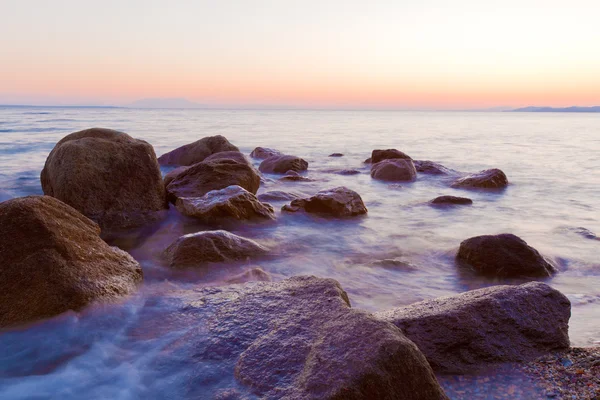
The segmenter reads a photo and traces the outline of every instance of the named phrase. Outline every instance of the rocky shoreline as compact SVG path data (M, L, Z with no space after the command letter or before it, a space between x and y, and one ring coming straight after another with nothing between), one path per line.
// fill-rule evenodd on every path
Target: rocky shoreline
M231 285L178 293L172 300L180 303L184 322L193 332L167 352L161 362L208 363L217 359L245 390L260 398L397 399L443 399L445 375L463 376L509 365L512 372L521 370L549 398L598 398L599 350L569 348L568 325L572 306L565 296L541 281L511 286L500 285L430 300L373 314L351 308L351 300L337 281L311 276L297 276L273 283L269 274L258 267L231 278ZM0 328L9 329L71 311L78 311L95 302L115 302L134 292L142 280L142 266L127 253L106 243L112 232L123 232L161 219L169 208L214 228L182 235L161 253L165 269L210 269L214 265L259 259L271 255L270 247L219 228L224 220L239 223L278 223L270 199L289 202L280 209L291 216L300 213L322 218L352 220L368 217L368 210L358 192L346 187L327 188L307 197L299 193L269 192L256 196L266 173L302 184L310 164L300 157L258 146L249 156L262 160L258 168L223 136L206 137L158 157L150 144L118 131L94 128L67 135L53 149L40 176L44 195L13 199L0 203L0 271L8 288L0 293ZM496 279L517 278L530 282L560 273L556 266L521 238L508 234L476 236L463 241L455 256L458 264L471 273ZM470 174L455 171L431 161L416 160L396 149L373 150L369 161L371 179L397 183L415 181L419 174L446 175L449 188L502 191L510 182L500 169L490 169ZM469 206L472 199L442 195L429 203L433 206ZM193 368L189 375L190 398L200 386L204 376L194 376ZM218 398L245 398L238 388L223 389ZM175 168L163 178L159 165Z

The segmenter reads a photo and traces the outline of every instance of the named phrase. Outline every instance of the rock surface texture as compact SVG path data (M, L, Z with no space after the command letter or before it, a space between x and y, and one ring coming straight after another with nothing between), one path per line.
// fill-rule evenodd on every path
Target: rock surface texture
M406 154L398 150L394 149L386 149L384 150L373 150L370 160L371 163L375 164L381 161L391 159L403 159L412 160L412 158Z
M6 201L0 204L0 327L16 325L54 316L69 310L80 310L93 301L112 301L135 291L142 278L142 270L138 263L124 251L108 245L99 237L100 229L97 224L87 218L71 207L52 197L46 196L30 196Z
M413 160L416 170L421 173L435 175L449 175L456 174L457 172L448 168L447 168L440 164L432 161L424 160Z
M267 191L269 192L262 193L257 196L260 201L289 201L300 198L303 196L301 193L292 192L278 191Z
M252 240L239 236L223 230L218 230L214 231L206 231L185 235L179 238L165 250L165 255L171 268L182 268L202 266L208 263L229 262L234 261L245 260L264 255L268 252L268 249Z
M452 183L452 187L461 188L471 188L494 189L500 189L506 187L508 184L508 180L504 172L499 169L491 169L472 174L458 179Z
M412 160L402 159L389 159L378 162L372 165L371 170L371 177L378 180L395 182L402 181L412 181L416 180L416 170Z
M273 156L279 156L283 154L279 151L274 149L269 148L257 147L250 153L250 157L258 159L266 159Z
M430 201L430 204L435 205L441 206L454 205L469 205L474 202L469 198L453 196L445 195L444 196L440 196Z
M474 372L500 363L526 361L531 360L550 351L569 347L568 326L570 315L570 302L564 295L544 283L532 282L518 286L497 286L471 291L457 295L428 300L392 310L374 314L379 318L391 322L402 330L407 337L416 343L436 372L454 374Z
M548 277L557 272L556 268L552 265L535 249L531 247L522 239L512 234L501 234L497 235L486 235L474 237L461 242L456 258L469 265L478 273L482 275L506 278L541 277Z
M275 215L273 207L266 203L261 203L256 196L239 186L233 185L224 189L211 191L201 197L185 198L187 197L178 198L175 203L176 207L182 214L200 219L206 222L215 222L225 218L231 218L237 220L248 220L261 219L271 220L275 219Z
M59 141L49 155L40 176L44 194L54 197L71 206L86 216L100 224L103 229L119 229L140 225L159 216L159 212L167 207L164 187L158 163L152 146L144 141L135 139L125 133L103 128L93 128L70 134Z
M308 162L303 159L299 157L288 155L275 155L277 156L272 156L264 160L259 166L259 170L264 173L271 173L284 174L289 171L301 172L307 170L308 166Z
M367 213L367 209L358 193L345 187L337 187L337 188L321 191L309 198L293 200L290 204L283 207L282 211L295 212L302 211L336 217L346 217L362 215Z
M160 156L158 160L161 165L168 165L189 166L202 161L206 158L213 154L226 151L239 151L239 149L228 141L225 137L218 135L216 136L205 137L195 142L182 146Z

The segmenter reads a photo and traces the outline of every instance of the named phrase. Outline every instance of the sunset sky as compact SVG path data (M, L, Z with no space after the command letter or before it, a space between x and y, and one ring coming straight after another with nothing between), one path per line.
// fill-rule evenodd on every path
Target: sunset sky
M237 0L118 0L0 0L0 104L90 104L123 105L142 98L178 97L213 106L279 106L345 108L452 109L534 105L567 106L600 105L600 0L523 0L493 1L469 0L372 1L356 0Z

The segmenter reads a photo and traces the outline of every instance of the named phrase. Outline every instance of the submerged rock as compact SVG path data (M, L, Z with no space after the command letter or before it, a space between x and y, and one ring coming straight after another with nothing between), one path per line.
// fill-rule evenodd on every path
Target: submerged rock
M268 282L272 281L272 278L270 274L266 272L260 267L255 267L245 271L226 280L226 282L232 284L236 284L255 281Z
M262 193L257 196L260 201L289 201L301 198L303 195L300 193L293 192L277 191L271 191Z
M192 217L198 218L206 222L214 222L224 218L232 218L238 220L264 219L271 220L275 219L275 215L273 207L268 204L260 202L255 195L236 185L232 185L224 189L210 191L201 197L185 198L178 198L175 204L177 209L183 214Z
M153 147L147 142L133 138L125 133L113 130L100 128L92 128L67 135L57 143L49 155L40 176L41 184L44 194L54 197L71 206L86 216L100 224L103 229L118 229L138 226L162 216L160 212L167 208L164 185Z
M172 165L189 166L198 163L213 154L226 151L239 151L239 149L228 141L224 136L217 135L215 136L205 137L195 142L182 146L162 155L158 158L158 162L162 165Z
M177 198L186 197L201 197L210 191L215 190L223 189L229 186L237 185L245 189L255 195L260 185L260 177L257 171L241 153L225 152L222 156L218 154L212 158L208 158L204 161L196 164L182 171L178 174L167 184L166 189L170 199L173 203Z
M441 206L452 205L469 205L474 202L469 198L453 196L445 195L444 196L440 196L430 201L430 204L435 205Z
M328 156L330 157L342 157L345 155L341 153L333 153Z
M504 172L499 169L489 169L460 178L452 183L452 187L461 188L473 188L496 189L503 188L508 185L508 180Z
M194 326L186 336L172 344L169 350L177 353L172 357L192 358L194 365L213 365L219 359L225 373L231 371L240 383L257 397L265 399L340 399L349 400L368 399L441 400L446 398L425 358L414 344L409 340L392 324L374 318L371 314L350 308L348 297L335 280L312 277L294 277L277 283L261 282L238 286L198 289L187 294L179 315ZM187 377L186 387L197 387L204 378L203 368L191 368Z
M266 159L273 156L278 156L283 155L280 151L273 149L269 148L257 147L250 153L250 157L258 159Z
M371 177L378 180L389 181L412 181L416 180L416 170L412 161L413 160L399 159L387 159L372 165L371 170Z
M307 170L308 166L308 162L299 157L288 155L278 155L267 158L259 165L259 170L264 173L273 173L284 174L290 171L300 172Z
M99 237L100 229L98 225L81 214L73 208L52 197L46 196L29 196L5 201L0 204L0 327L16 325L54 316L69 310L79 311L93 301L111 301L134 292L142 279L142 270L139 264L127 253L115 247L110 247Z
M387 149L383 150L372 150L371 161L374 164L378 163L381 161L391 159L401 159L412 160L412 158L406 154L398 150L394 149Z
M531 360L550 351L569 347L568 326L570 315L570 301L562 294L544 283L533 282L518 286L497 286L471 291L457 295L428 300L374 315L399 327L408 338L414 341L427 358L433 369L440 373L457 374L473 372L501 363Z
M295 212L302 211L336 217L344 217L355 216L367 213L367 209L358 193L345 187L337 187L337 188L321 191L309 198L293 200L290 204L283 207L282 211Z
M436 175L446 175L455 174L456 171L449 169L438 163L432 161L426 160L413 160L413 162L417 171L422 173Z
M480 274L488 276L505 277L548 277L557 272L556 268L549 263L537 250L531 247L522 239L512 234L501 234L497 235L486 235L474 237L461 242L456 258L466 263L472 267Z
M362 162L365 164L371 164L372 162L372 158L370 157L366 159Z
M361 174L362 173L358 170L354 169L346 169L342 170L335 172L340 175L345 175L345 176Z
M267 253L268 249L252 240L239 236L223 230L218 230L214 231L206 231L189 234L180 237L165 250L165 255L171 268L182 268L200 266L208 263L227 262L245 260L260 256Z

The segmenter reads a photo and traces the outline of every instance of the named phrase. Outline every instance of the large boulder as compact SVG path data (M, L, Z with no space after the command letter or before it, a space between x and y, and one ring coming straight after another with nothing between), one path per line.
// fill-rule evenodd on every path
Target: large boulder
M401 159L412 160L412 158L406 154L398 150L394 149L386 149L384 150L373 150L371 157L371 163L375 164L381 161L391 159Z
M49 155L41 174L41 183L44 194L54 197L68 204L98 223L104 229L115 229L132 227L157 218L167 206L164 187L160 171L153 148L149 143L133 138L125 133L107 129L93 128L70 134L59 141Z
M500 189L506 187L508 184L508 180L504 172L499 169L489 169L460 178L453 182L451 186L457 188L471 188L494 189Z
M223 230L218 230L214 231L206 231L189 234L180 237L165 250L165 256L171 268L182 268L202 266L208 263L229 262L234 261L245 260L264 255L268 252L268 249L252 240L239 236Z
M266 203L261 203L255 195L236 185L234 185L220 190L213 190L201 197L191 197L193 198L182 197L177 199L175 204L177 209L183 214L192 217L198 218L206 222L216 222L224 218L231 218L237 220L251 220L256 219L271 220L275 219L275 215L273 207Z
M271 173L284 174L289 171L301 172L307 170L308 166L308 162L303 159L299 157L288 155L276 155L268 158L263 161L259 166L259 170L264 173Z
M552 265L535 249L529 246L525 241L513 234L501 234L497 235L486 235L469 238L461 243L456 258L472 267L478 273L482 275L506 278L514 277L519 278L527 277L531 278L542 277L548 277L557 272L556 268Z
M371 176L373 179L396 182L401 181L412 181L416 180L416 170L412 160L402 159L387 159L389 160L384 160L372 165L371 170Z
M220 135L205 137L195 142L182 146L162 155L158 159L159 165L170 165L189 166L202 161L213 154L226 151L240 151L237 147L232 144L224 137Z
M192 327L186 335L170 344L160 355L171 360L188 360L193 366L182 378L181 385L188 388L203 387L202 398L214 398L210 389L206 389L207 378L217 391L230 384L230 376L235 375L239 395L267 399L339 399L350 400L367 399L442 400L446 398L425 358L414 344L390 323L376 319L371 314L350 308L347 295L335 280L304 276L291 278L281 282L264 282L193 290L179 297L181 304L178 311L173 313L176 323L184 323ZM218 368L217 373L207 376L214 368Z
M518 286L497 286L471 291L457 295L428 300L389 311L377 313L376 316L399 327L408 338L414 341L427 358L433 369L441 373L455 374L474 372L500 363L530 360L550 351L569 347L568 326L570 315L570 301L562 294L544 283L532 282Z
M236 185L241 187L255 195L260 185L260 177L258 172L241 153L235 152L225 152L216 154L199 163L182 170L169 180L166 188L170 201L175 202L177 198L188 197L201 197L210 191L215 190L223 189L229 186Z
M279 151L274 149L269 148L257 147L250 153L250 157L258 159L263 159L263 160L273 156L279 156L283 154Z
M46 196L30 196L0 202L0 328L16 325L54 316L69 310L80 310L90 303L96 301L112 301L135 291L142 278L141 266L124 251L108 245L99 237L100 229L98 225L81 214L73 208L52 197Z
M338 187L332 189L320 191L312 197L294 200L288 205L283 206L282 211L294 212L303 211L327 216L340 217L346 217L362 215L367 213L367 209L358 193L345 187Z

